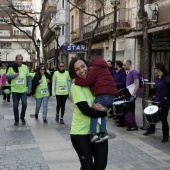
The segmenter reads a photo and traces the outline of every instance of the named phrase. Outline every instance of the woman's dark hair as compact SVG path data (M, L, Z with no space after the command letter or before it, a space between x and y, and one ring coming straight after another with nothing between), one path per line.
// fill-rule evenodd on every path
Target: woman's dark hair
M159 62L155 64L155 68L158 69L160 69L163 73L162 77L161 78L165 77L163 76L168 76L169 74L167 70L165 69L165 65L163 63Z
M37 70L35 76L36 77L39 79L41 79L42 75L41 76L40 70L43 66L44 67L44 65L40 65L40 66ZM45 68L44 74L46 77L46 78L50 79L51 78L49 74L46 69L45 67L44 70Z
M77 77L74 67L75 62L78 62L76 61L81 60L88 66L87 62L86 61L83 57L75 56L77 57L72 58L71 62L70 60L69 68L69 72L71 79L73 79Z

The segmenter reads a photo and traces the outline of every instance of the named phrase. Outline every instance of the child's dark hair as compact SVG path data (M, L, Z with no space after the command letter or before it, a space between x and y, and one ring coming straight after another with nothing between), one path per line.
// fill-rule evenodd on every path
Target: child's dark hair
M70 62L69 67L69 72L71 79L73 79L77 77L76 73L75 72L74 66L75 62L77 62L79 60L85 61L83 62L88 66L87 62L86 61L83 57L75 56L77 57L73 57Z

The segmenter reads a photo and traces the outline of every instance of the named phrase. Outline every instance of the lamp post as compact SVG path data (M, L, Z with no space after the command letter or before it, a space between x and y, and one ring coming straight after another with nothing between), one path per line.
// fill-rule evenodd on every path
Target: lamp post
M0 53L0 68L1 66L1 51Z
M9 53L10 54L7 50L6 55L6 63L8 62L7 59L8 61L7 57Z
M57 48L56 61L56 67L58 70L58 58L59 52L58 49L59 51L58 46L58 39L60 35L60 31L61 29L58 24L54 29L55 31L56 40Z
M35 68L35 51L33 49L32 54L33 66L34 70Z
M117 6L120 2L120 0L110 0L111 4L114 6L114 14L113 29L113 34L115 34L117 25ZM113 36L113 45L112 58L112 62L114 65L116 58L116 38L117 37Z
M40 62L40 43L41 41L39 39L35 42L37 42L37 64L39 68Z

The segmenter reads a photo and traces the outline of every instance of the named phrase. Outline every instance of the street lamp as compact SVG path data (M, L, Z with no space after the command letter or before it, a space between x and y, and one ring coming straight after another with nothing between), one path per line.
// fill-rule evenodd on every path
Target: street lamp
M114 14L113 29L113 34L117 35L114 33L116 32L117 22L117 6L120 2L120 0L110 0L111 3L114 7ZM112 63L115 64L116 56L116 38L117 37L113 36L113 44L112 59Z
M1 51L0 53L0 68L1 66Z
M37 64L39 67L40 61L40 43L41 41L39 39L35 42L37 42Z
M56 61L56 66L58 70L58 57L59 53L58 48L58 38L60 35L60 31L61 29L58 24L54 29L55 31L56 40L57 48Z
M35 51L33 49L32 54L33 66L34 70L35 68Z

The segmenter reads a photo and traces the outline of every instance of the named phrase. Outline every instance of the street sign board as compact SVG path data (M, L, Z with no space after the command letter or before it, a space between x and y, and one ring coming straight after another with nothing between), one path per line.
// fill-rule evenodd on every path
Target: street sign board
M83 45L62 45L61 48L62 50L67 52L68 53L84 53L85 51L85 46Z

